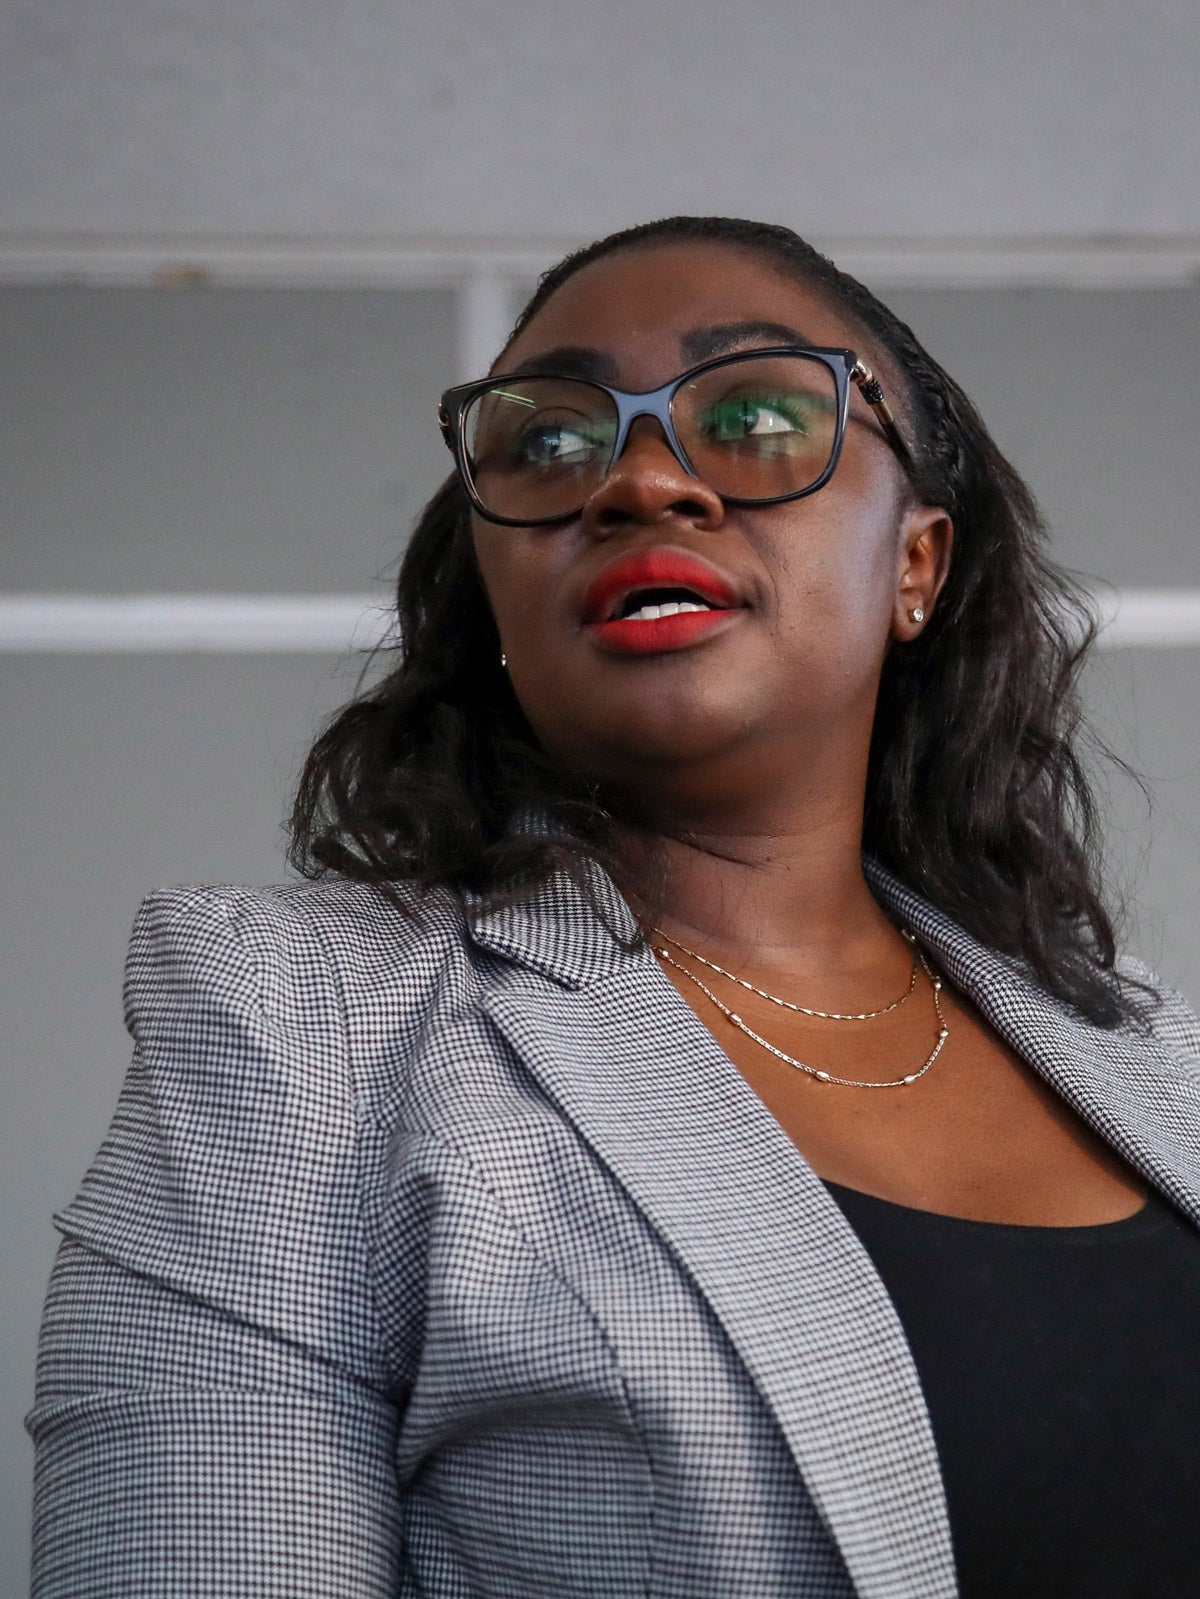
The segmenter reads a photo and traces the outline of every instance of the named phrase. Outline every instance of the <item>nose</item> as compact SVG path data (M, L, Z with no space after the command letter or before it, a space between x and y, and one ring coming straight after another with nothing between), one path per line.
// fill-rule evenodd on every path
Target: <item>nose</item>
M657 419L641 416L633 422L622 451L582 509L581 518L586 530L603 537L628 525L651 525L670 520L680 520L705 529L716 527L723 521L725 506L719 495L700 479L690 474L676 455Z

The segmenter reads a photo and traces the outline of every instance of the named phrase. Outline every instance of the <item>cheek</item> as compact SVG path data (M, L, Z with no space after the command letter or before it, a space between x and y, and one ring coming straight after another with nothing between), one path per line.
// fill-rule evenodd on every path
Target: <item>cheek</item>
M861 502L843 507L832 497L791 530L765 558L764 563L774 575L775 620L781 642L802 646L805 642L825 655L852 659L883 654L890 625L896 582L897 520L893 515L864 519Z
M496 530L491 529L481 532L479 524L473 519L472 538L478 569L494 616L499 623L507 608L506 597L509 564L505 557L503 548L496 536Z
M568 712L577 686L570 682L569 662L562 658L560 628L555 625L552 598L562 583L554 561L555 547L548 540L534 544L518 529L508 530L483 523L473 529L476 558L507 663L508 679L527 717L537 733L549 732Z
M538 594L540 586L535 565L521 548L519 531L488 526L484 531L476 530L474 536L475 551L480 573L497 627L507 648L516 643L517 636L524 634L539 608Z

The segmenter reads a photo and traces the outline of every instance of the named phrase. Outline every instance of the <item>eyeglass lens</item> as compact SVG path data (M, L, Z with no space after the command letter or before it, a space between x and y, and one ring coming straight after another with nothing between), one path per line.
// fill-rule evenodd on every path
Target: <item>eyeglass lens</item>
M697 476L722 497L744 501L769 500L802 492L818 481L830 462L837 438L838 390L832 370L816 358L788 355L745 359L701 371L681 386L671 401L671 415L679 442ZM616 402L601 388L583 380L533 377L507 380L475 397L463 416L463 436L472 483L479 500L492 514L519 522L565 517L578 511L603 480L612 464L619 423Z

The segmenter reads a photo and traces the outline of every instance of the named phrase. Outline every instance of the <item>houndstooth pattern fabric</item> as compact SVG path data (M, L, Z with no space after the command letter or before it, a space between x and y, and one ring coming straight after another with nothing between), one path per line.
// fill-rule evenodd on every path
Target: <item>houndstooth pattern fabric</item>
M950 1599L957 1589L936 1451L911 1354L886 1291L834 1200L648 954L624 950L570 884L555 883L534 903L487 915L440 893L399 905L374 888L333 881L271 888L182 888L151 896L134 926L125 993L135 1055L110 1132L78 1196L56 1220L64 1236L47 1301L31 1430L37 1446L34 1592L38 1599L400 1599L633 1599ZM1132 1163L1200 1221L1200 1025L1177 996L1164 995L1149 1034L1104 1032L1079 1021L893 879L872 866L873 887L1008 1041ZM609 915L629 928L628 910L612 893Z

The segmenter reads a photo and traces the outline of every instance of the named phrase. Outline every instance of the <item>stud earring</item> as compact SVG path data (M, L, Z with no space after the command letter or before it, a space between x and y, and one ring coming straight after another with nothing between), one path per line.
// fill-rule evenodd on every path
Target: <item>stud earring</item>
M500 653L500 663L503 669L508 667L508 660L507 655L503 652Z
M910 614L910 620L915 623L919 623L923 622L925 615L924 610L920 607L915 607Z

